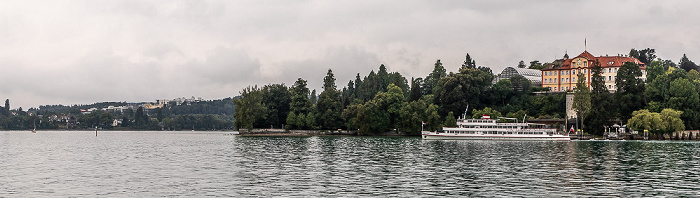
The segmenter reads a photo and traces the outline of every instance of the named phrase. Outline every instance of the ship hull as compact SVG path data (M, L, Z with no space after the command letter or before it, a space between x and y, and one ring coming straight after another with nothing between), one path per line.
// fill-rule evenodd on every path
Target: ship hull
M423 139L448 140L502 140L525 141L569 141L571 137L564 135L527 135L491 134L453 134L435 133L430 132L426 133L423 133L422 136Z

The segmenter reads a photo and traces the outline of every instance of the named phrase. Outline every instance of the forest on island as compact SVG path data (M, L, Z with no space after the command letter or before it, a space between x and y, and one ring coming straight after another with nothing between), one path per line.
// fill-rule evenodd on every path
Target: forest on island
M501 117L522 118L565 118L565 92L551 92L541 87L535 87L524 77L518 76L493 83L495 76L489 67L477 66L468 53L462 65L454 68L455 72L448 72L440 60L436 61L431 72L424 77L407 79L401 73L388 71L385 65L380 65L377 71L372 70L365 77L358 74L341 89L337 85L333 72L330 68L323 79L323 85L320 95L307 87L307 80L300 78L288 88L284 83L247 87L240 91L240 97L235 100L235 123L238 128L271 128L329 130L358 130L360 135L373 135L391 131L404 132L410 135L420 134L422 122L426 130L437 130L444 126L454 126L456 119L463 114L475 118L487 113L493 118ZM647 79L641 80L642 72L638 64L625 63L617 74L615 81L617 89L612 93L606 89L602 66L597 61L592 68L591 89L583 82L578 82L587 89L574 89L574 107L584 131L596 135L602 135L606 127L615 124L626 125L635 130L648 130L658 133L662 133L688 129L700 130L700 75L697 65L684 55L678 64L657 58L654 49L647 48L640 50L632 49L629 55L638 59L646 65ZM530 69L543 69L552 63L530 62ZM521 60L517 67L529 67ZM464 112L468 105L468 112Z
M240 128L276 128L297 129L332 130L344 129L357 130L363 135L378 134L389 131L396 131L414 135L420 134L421 126L424 121L426 130L436 130L444 126L454 125L457 116L461 116L469 105L468 116L478 117L482 114L489 114L493 117L505 116L521 118L527 114L530 118L560 118L564 116L565 108L565 94L533 95L532 91L541 91L541 88L533 87L530 81L521 76L503 80L493 85L494 75L490 68L477 66L468 54L463 65L454 68L457 72L448 72L439 59L434 63L432 72L422 78L411 78L410 81L398 72L388 72L386 65L380 65L377 71L372 70L364 78L359 73L342 88L337 86L333 72L330 68L323 79L323 88L318 96L315 90L309 90L306 80L300 78L289 87L284 84L272 84L261 86L249 86L240 92L241 96L234 101L236 110L234 114L236 126Z
M10 110L10 100L6 99L4 107L0 109L0 130L30 130L35 128L39 130L89 130L97 128L107 130L233 130L233 98L226 98L217 100L185 102L178 104L171 101L161 108L145 109L140 105L146 103L132 104L125 102L101 102L88 105L74 105L70 106L60 105L43 105L38 108L31 108L25 111L21 108ZM122 110L103 110L110 106L114 107L122 106L130 107ZM89 112L83 111L92 108L97 109Z

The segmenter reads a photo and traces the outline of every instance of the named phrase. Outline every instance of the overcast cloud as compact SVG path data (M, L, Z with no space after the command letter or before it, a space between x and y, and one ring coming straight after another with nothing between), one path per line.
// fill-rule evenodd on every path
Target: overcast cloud
M207 99L218 99L238 95L240 90L248 85L278 83L290 85L299 77L308 80L311 88L320 90L323 77L330 67L334 72L341 88L358 73L363 77L384 63L390 71L398 71L408 78L425 76L430 72L435 61L440 58L448 71L456 71L468 52L478 65L487 66L497 73L507 66L515 66L520 60L550 62L567 52L574 57L584 50L584 38L588 38L588 51L596 55L627 54L631 48L654 48L660 58L678 61L685 52L691 60L700 61L699 39L700 1L548 1L405 1L362 1L316 0L292 1L117 0L113 1L40 1L23 0L19 1L0 1L0 99L10 98L12 108L22 107L26 109L44 104L88 104L104 101L125 101L134 102L195 96Z

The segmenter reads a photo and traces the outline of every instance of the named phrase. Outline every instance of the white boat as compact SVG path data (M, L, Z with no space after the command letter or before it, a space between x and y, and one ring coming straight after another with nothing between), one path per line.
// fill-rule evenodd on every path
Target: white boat
M571 137L567 134L563 134L557 133L556 129L547 128L547 126L543 124L528 123L524 122L520 123L516 122L517 123L502 123L495 119L490 119L489 116L485 115L480 119L457 119L457 127L443 127L442 131L431 132L427 131L422 131L422 138L425 139L462 140L542 140L569 141Z

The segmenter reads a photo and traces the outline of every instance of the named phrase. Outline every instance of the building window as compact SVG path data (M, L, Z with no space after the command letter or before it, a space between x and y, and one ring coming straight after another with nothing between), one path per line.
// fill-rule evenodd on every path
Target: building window
M572 77L572 82L575 82L576 81L576 77L574 77L573 79Z
M566 78L566 82L569 82L569 78Z
M572 73L573 74L575 75L576 74L576 70L573 70Z
M609 73L612 72L611 68L608 68L608 71Z
M587 62L588 61L584 62L584 66L587 67Z
M614 72L617 72L618 70L618 68L616 68L615 67Z
M608 81L612 81L612 76L608 76Z
M557 87L554 87L554 91L557 91Z

